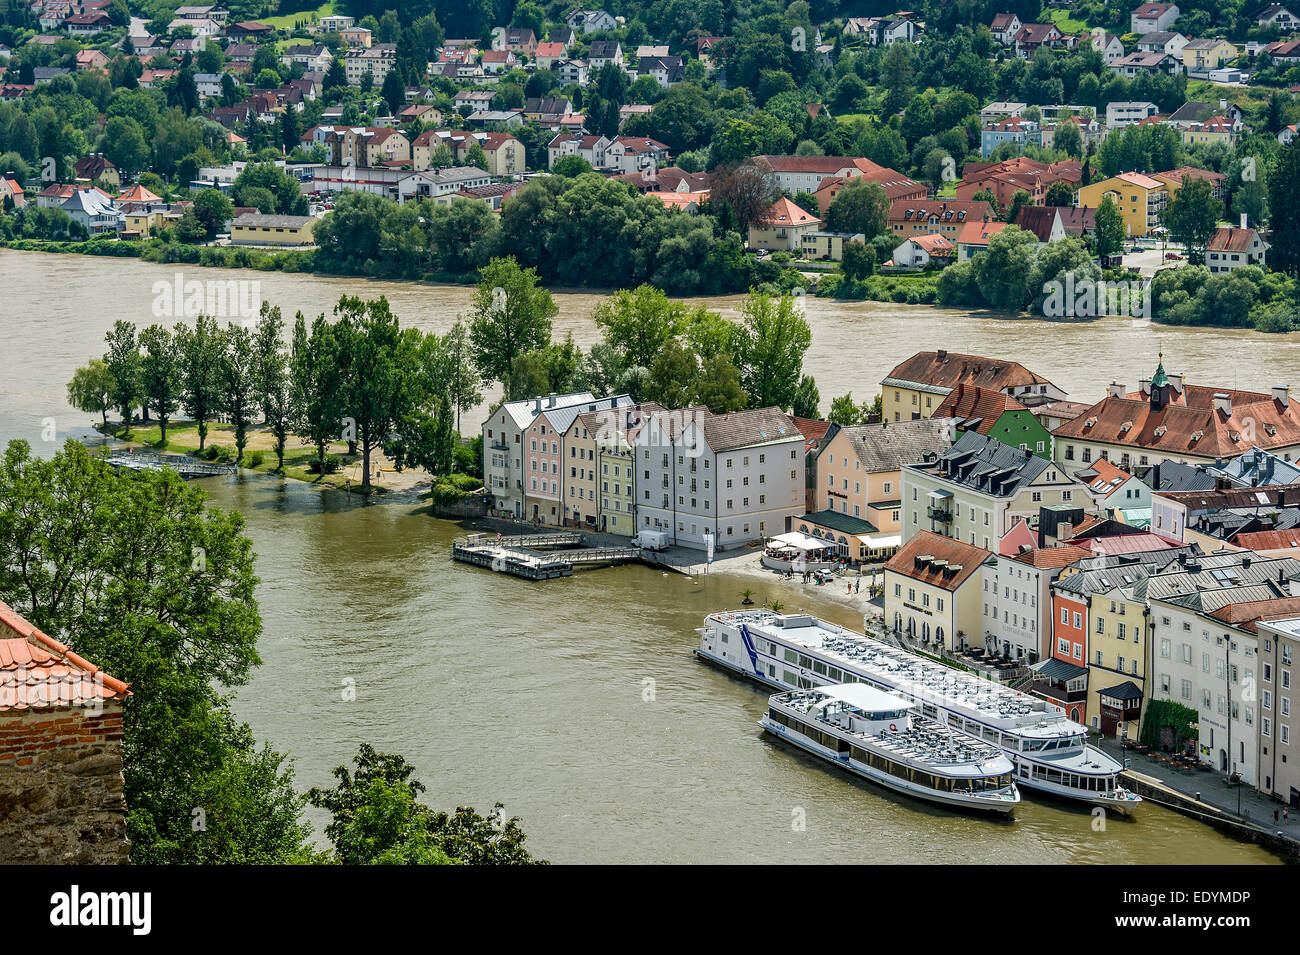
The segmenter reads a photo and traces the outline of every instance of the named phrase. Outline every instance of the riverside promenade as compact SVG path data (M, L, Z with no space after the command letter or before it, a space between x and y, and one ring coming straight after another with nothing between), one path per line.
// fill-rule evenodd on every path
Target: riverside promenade
M1300 863L1300 809L1290 808L1262 794L1249 784L1232 785L1221 772L1177 769L1132 749L1122 749L1114 738L1098 738L1090 733L1090 740L1127 767L1124 774L1144 798L1161 804L1241 838L1267 846L1294 863ZM1282 819L1283 808L1288 808L1288 818ZM1275 809L1279 817L1274 820Z

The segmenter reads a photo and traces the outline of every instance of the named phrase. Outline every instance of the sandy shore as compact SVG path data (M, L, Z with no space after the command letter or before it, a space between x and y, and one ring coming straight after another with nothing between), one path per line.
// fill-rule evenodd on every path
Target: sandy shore
M879 611L869 601L869 588L872 582L879 584L883 581L883 573L866 570L861 579L860 589L853 593L848 592L849 583L858 586L858 571L850 568L843 576L825 584L819 584L811 579L805 584L798 573L791 579L762 565L760 553L755 550L716 558L711 570L712 574L726 574L736 578L743 588L748 587L754 591L751 598L759 605L776 598L788 606L790 602L787 596L792 593L804 593L851 608L859 614L877 615Z

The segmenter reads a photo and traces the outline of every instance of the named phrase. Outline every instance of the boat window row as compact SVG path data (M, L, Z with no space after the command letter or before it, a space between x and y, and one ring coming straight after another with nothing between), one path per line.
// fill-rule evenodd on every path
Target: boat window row
M1017 768L1021 777L1062 786L1077 790L1093 792L1110 792L1116 787L1116 778L1112 776L1096 776L1068 773L1049 767L1043 767L1022 761Z

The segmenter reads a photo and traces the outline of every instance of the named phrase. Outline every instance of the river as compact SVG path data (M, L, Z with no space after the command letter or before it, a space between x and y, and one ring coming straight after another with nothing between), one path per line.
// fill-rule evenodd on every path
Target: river
M1135 820L1113 819L1099 832L1088 813L1028 795L1011 823L967 818L884 794L767 742L756 729L766 694L694 661L695 629L709 610L738 603L738 590L754 582L721 573L697 581L636 566L585 572L564 580L530 583L451 563L448 546L458 527L432 519L414 499L371 504L264 476L241 475L203 482L215 505L242 511L257 553L263 665L237 694L234 710L263 738L294 757L299 788L331 783L330 769L350 760L362 740L411 760L434 806L506 804L507 813L521 815L533 852L557 862L1262 863L1275 857L1148 803ZM918 307L810 300L807 306L814 339L805 368L816 377L824 400L849 390L865 400L893 365L919 349L939 347L1018 359L1082 400L1096 399L1113 378L1133 386L1163 348L1167 368L1197 382L1266 389L1274 383L1300 383L1300 338L1208 329L1165 329L1124 317L1071 326ZM0 251L0 355L0 443L20 436L48 455L57 446L41 433L52 422L62 438L88 435L88 416L67 406L63 387L76 366L103 350L103 333L118 318L150 324L155 281L185 278L258 281L262 295L289 313L328 311L341 294L386 295L404 323L445 331L469 302L468 288L158 266L129 260ZM796 586L772 582L758 594L854 627L861 623L854 611ZM559 293L556 332L587 346L598 337L588 317L599 295ZM731 314L739 299L711 299L710 306Z

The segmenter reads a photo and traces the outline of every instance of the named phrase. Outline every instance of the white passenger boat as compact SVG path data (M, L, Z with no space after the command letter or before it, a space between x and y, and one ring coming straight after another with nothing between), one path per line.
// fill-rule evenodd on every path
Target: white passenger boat
M1143 800L1119 784L1121 764L1086 741L1086 727L1068 719L1059 706L903 650L805 614L784 614L757 609L710 614L700 630L701 644L696 652L701 658L780 690L804 689L846 682L861 682L912 701L921 708L921 715L965 734L999 746L1015 765L1017 785L1128 814Z
M911 716L912 702L862 683L845 683L778 693L769 698L769 710L758 723L769 733L845 770L897 792L934 803L965 810L1009 815L1021 799L1013 780L1014 766L997 748L948 729L933 721Z

